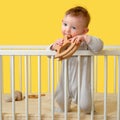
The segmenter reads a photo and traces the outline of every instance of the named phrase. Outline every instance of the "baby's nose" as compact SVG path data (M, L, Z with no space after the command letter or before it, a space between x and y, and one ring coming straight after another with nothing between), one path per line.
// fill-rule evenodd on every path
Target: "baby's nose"
M66 34L70 34L70 28L66 28L65 32L66 30Z

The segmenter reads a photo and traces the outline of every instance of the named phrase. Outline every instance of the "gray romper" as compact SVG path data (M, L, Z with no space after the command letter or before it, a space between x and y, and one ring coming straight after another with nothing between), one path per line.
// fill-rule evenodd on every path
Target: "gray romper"
M81 110L83 110L87 113L89 113L91 110L91 77L91 57L89 56L82 56L81 59L81 69L80 67L81 74L80 79L81 77L80 86L80 106ZM74 56L68 59L68 92L68 112L69 110L69 109L71 102L78 103L78 70L78 61L77 57L74 57ZM61 73L59 82L56 90L55 95L54 97L61 110L64 111L64 61L63 59L62 64ZM98 38L91 36L90 37L90 42L87 44L83 41L80 46L79 50L89 50L94 53L97 53L101 51L103 47L103 42Z

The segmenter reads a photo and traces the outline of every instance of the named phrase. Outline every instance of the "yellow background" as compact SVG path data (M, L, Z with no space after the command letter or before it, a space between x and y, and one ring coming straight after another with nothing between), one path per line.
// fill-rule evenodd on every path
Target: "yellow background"
M89 28L90 29L89 34L100 37L104 42L105 45L120 45L120 30L119 32L120 24L120 13L119 15L120 7L120 0L0 0L0 45L46 45L50 44L56 40L57 38L62 37L61 30L61 25L62 17L63 17L66 10L70 8L78 5L82 5L83 7L87 8L91 16L91 22ZM110 82L109 84L110 86L114 83ZM98 91L103 91L100 87ZM103 85L103 82L100 82L101 85Z

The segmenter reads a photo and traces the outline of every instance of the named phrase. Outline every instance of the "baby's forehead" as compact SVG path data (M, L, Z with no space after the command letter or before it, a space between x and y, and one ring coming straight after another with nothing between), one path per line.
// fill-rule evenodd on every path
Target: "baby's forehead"
M78 22L83 22L84 21L85 23L85 20L83 16L76 16L66 15L65 17L64 15L63 21Z
M70 14L66 15L65 15L63 19L76 19L79 20L84 19L86 18L82 15L75 16Z
M70 22L76 24L85 25L86 23L87 22L85 17L81 15L77 16L74 16L70 14L64 16L63 21L68 22Z

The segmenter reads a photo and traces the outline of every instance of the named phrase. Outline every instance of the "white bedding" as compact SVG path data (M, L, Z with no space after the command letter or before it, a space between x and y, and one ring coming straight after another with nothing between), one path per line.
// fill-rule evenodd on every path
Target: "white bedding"
M114 94L109 94L107 97L107 112L108 120L114 120L116 119L117 103L117 96ZM94 102L95 106L95 120L103 120L104 110L104 95L102 94L95 94ZM49 95L45 95L47 96L42 96L41 102L41 106L42 120L50 120L51 118L51 96ZM3 95L2 104L2 106L3 120L12 120L12 103L10 102L5 102L5 99L6 95ZM38 120L38 114L37 116L38 110L38 99L29 99L29 120ZM15 104L16 120L25 120L25 99L21 101L16 101ZM71 112L68 112L68 119L71 120L77 120L77 106L74 104L72 104L71 108ZM64 118L64 113L55 113L55 120L63 120ZM82 112L81 111L81 116L82 120L90 120L91 115L87 115ZM55 105L56 107L56 104Z

